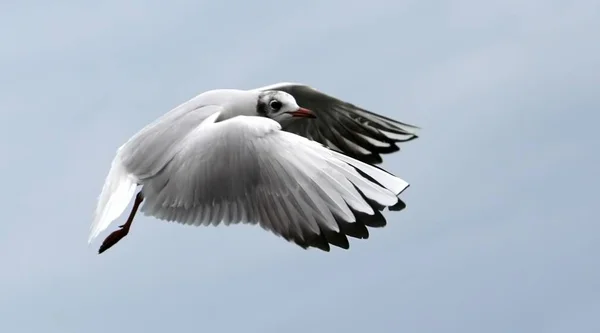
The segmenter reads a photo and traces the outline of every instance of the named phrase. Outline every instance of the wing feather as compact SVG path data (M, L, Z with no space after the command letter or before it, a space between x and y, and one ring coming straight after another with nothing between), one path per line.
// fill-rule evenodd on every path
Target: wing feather
M214 123L219 115L215 115L190 131L172 149L163 168L151 176L141 179L143 195L146 199L140 211L160 219L193 225L212 225L236 223L257 223L262 227L304 248L313 247L328 251L329 244L344 248L349 248L347 235L359 238L368 238L368 232L365 226L373 218L378 220L380 204L390 206L399 202L396 194L399 184L407 184L402 180L388 174L382 176L379 170L348 157L334 152L315 142L294 134L282 131L279 124L267 118L240 116ZM373 182L360 176L356 168L364 169L379 182Z
M381 154L389 154L399 150L397 143L406 142L416 139L419 128L364 109L355 105L326 94L304 84L286 82L253 89L258 91L273 90L284 91L292 95L300 106L310 109L318 116L310 121L295 119L283 124L283 130L297 134L316 141L356 159L373 164L377 164L382 162Z

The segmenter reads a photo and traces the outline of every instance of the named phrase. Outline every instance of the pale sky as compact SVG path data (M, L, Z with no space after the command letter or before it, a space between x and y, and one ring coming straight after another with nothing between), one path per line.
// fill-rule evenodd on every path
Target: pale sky
M600 2L596 1L322 1L116 1L5 1L0 2L0 140L4 219L0 227L0 332L20 333L173 332L390 332L499 332L600 332L600 230L597 206L600 166L598 128L600 121ZM387 156L384 167L412 184L403 196L409 207L403 212L388 214L388 227L372 230L370 240L351 240L351 250L305 251L255 226L187 227L138 215L129 236L101 256L96 254L100 241L119 224L115 224L89 247L86 242L96 200L117 147L148 123L198 93L214 88L252 88L281 81L303 82L368 109L422 127L421 138L403 146L402 152Z

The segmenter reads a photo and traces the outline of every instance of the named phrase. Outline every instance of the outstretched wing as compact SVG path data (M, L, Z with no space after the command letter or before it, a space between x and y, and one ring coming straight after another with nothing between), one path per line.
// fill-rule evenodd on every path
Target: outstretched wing
M349 156L367 163L377 164L382 162L381 154L389 154L399 150L397 143L410 141L417 138L418 127L401 122L369 111L321 92L306 85L295 83L278 83L278 84L262 87L254 90L277 90L284 91L292 95L300 106L310 109L317 115L316 119L295 119L282 125L284 130L309 138L344 153Z
M172 156L160 172L141 181L145 201L141 209L143 213L160 219L192 225L212 225L236 223L257 223L266 229L304 248L315 247L328 251L330 243L345 248L349 247L347 235L359 238L368 238L367 226L379 227L385 225L385 220L380 211L386 207L402 205L397 196L409 185L405 181L386 172L328 149L315 142L291 133L282 131L278 123L268 118L240 116L215 123L219 112L209 117L174 147Z

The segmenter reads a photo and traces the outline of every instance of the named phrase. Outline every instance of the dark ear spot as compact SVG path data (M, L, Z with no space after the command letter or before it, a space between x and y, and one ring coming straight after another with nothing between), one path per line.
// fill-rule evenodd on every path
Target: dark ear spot
M267 104L263 99L259 99L257 105L256 110L259 115L261 115L266 116L267 114L268 105Z

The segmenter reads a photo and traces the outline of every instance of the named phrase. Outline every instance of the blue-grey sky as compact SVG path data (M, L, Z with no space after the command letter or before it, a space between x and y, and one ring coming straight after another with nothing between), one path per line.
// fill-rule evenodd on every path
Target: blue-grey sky
M151 1L6 1L0 3L0 136L3 221L0 225L0 331L13 333L178 332L596 332L600 331L600 230L598 214L600 93L600 3L596 1L350 1ZM130 235L103 255L96 255L99 240L89 247L86 242L95 202L117 147L147 123L200 92L216 88L251 88L280 81L300 81L369 109L423 127L422 138L405 145L403 152L387 157L385 167L412 184L403 196L409 207L401 213L388 214L389 226L372 231L369 241L353 240L349 251L305 251L254 226L193 228L138 216Z

